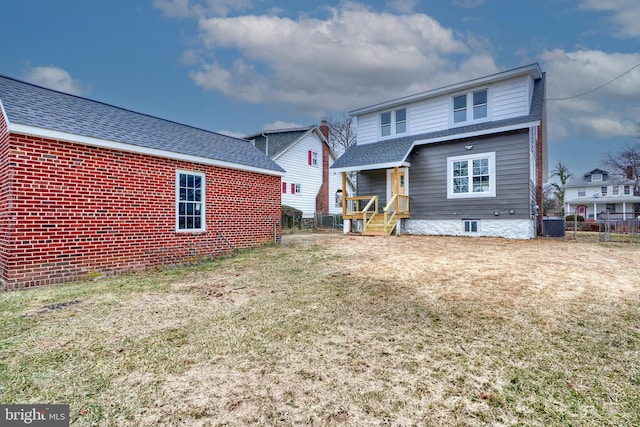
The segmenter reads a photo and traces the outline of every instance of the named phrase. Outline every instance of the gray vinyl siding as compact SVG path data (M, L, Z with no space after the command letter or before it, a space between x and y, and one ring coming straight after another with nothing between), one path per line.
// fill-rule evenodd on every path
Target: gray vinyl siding
M410 157L409 180L410 210L412 219L482 219L497 218L493 212L500 211L499 219L530 219L530 184L529 137L528 130L504 133L493 137L472 138L454 142L448 142L416 147ZM496 197L482 198L447 199L447 158L468 154L496 152ZM464 145L473 145L472 150L467 151ZM515 210L515 214L508 214L509 209Z
M381 211L386 204L386 170L372 170L370 171L363 171L358 173L357 182L357 190L358 196L369 196L378 195L379 199L379 210Z
M487 137L482 137L417 146L409 156L410 166L409 170L408 191L410 198L411 218L419 220L452 219L530 219L531 209L532 185L530 178L529 130L520 130ZM481 198L447 199L447 158L469 154L496 152L496 197ZM378 195L380 210L386 203L386 170L362 171L358 175L358 196ZM470 152L465 149L465 145L474 145ZM509 209L515 210L515 214L508 214ZM497 211L501 214L497 218L493 213Z

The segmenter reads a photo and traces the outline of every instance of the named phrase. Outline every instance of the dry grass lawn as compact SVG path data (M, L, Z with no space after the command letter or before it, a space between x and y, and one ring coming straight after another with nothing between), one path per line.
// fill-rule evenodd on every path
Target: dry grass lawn
M70 403L73 426L345 425L550 426L640 426L640 246L553 240L518 241L483 238L413 237L372 238L335 236L319 240L303 236L287 236L284 245L250 251L195 268L176 269L0 294L0 403Z

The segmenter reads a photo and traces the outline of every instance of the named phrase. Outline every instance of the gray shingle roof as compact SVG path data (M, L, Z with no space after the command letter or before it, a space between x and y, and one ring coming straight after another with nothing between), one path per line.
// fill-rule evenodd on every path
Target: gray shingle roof
M266 131L245 137L249 140L255 140L255 145L263 152L265 152L267 143L267 138L263 134L268 137L268 153L269 157L274 158L296 142L316 126L307 126L309 127L281 130L274 130Z
M405 136L399 138L381 141L375 143L351 146L331 167L332 169L353 168L379 164L401 164L406 158L415 142L426 140L443 138L470 133L534 122L541 120L543 113L545 79L544 78L536 80L529 115L511 118L503 120L487 122L416 135Z
M0 98L10 123L23 125L57 131L115 142L235 164L239 167L247 167L282 173L284 170L247 141L204 130L117 107L88 99L48 89L0 75Z

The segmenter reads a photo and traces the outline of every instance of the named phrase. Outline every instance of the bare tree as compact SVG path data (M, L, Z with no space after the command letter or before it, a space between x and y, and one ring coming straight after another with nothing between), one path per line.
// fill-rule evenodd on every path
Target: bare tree
M545 184L543 187L543 215L546 216L557 213L557 200L554 195L555 191L554 187L550 184Z
M634 195L640 195L640 140L633 143L626 143L618 152L609 152L603 162L609 169L609 173L625 176L635 181L634 190Z
M329 138L329 144L338 156L342 154L350 147L356 143L357 137L356 129L353 117L350 116L344 111L341 116L337 118L330 117L328 120L328 124L330 129Z
M573 174L569 172L568 167L560 161L554 166L551 172L551 177L557 177L561 183L552 182L550 184L553 190L553 195L555 200L557 212L561 213L563 209L564 205L564 197L565 191L564 187L569 179L573 177Z

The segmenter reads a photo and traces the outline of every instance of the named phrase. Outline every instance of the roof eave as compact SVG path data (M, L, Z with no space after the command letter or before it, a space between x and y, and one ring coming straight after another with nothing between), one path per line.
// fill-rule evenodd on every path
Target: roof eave
M65 141L75 143L133 153L176 160L180 160L238 170L282 177L285 173L284 169L275 164L281 170L262 168L209 158L140 146L136 145L80 135L59 131L20 124L7 122L8 126L9 132Z
M369 170L385 169L389 169L395 167L410 167L410 163L405 161L398 162L394 162L371 164L357 165L335 168L330 169L335 172L349 172Z

